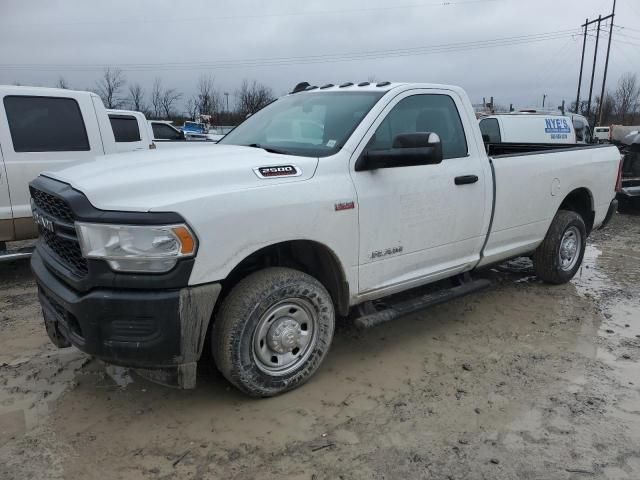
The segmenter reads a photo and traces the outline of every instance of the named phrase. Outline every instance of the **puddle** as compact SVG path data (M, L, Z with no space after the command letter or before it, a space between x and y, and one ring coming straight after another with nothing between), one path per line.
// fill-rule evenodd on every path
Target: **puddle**
M601 478L605 467L613 477L640 465L630 451L640 445L640 366L639 283L638 253L628 244L636 240L622 227L614 234L596 234L594 244L587 247L583 268L568 285L549 286L532 277L531 262L523 258L488 273L496 282L495 287L363 332L341 324L326 362L305 386L280 397L259 400L248 398L231 387L211 366L199 373L197 389L185 392L156 385L123 368L106 366L72 349L54 351L48 344L35 307L16 302L8 320L9 330L0 331L2 374L0 382L0 478L38 478L37 472L61 472L60 478L140 479L171 478L318 478L459 478L579 478L566 469L590 471L593 478Z

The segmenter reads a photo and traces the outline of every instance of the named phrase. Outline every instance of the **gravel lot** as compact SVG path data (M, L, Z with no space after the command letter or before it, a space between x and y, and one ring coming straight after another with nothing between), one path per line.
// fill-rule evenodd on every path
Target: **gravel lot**
M543 285L532 276L527 259L485 273L496 281L493 288L361 333L348 324L340 326L327 362L306 386L280 397L262 400L249 399L230 387L212 368L201 373L196 391L181 391L154 385L131 372L106 366L74 349L56 350L48 341L41 320L33 280L26 262L0 266L0 479L116 479L195 478L246 479L621 479L638 480L640 471L640 216L616 216L608 229L593 233L581 272L568 286Z

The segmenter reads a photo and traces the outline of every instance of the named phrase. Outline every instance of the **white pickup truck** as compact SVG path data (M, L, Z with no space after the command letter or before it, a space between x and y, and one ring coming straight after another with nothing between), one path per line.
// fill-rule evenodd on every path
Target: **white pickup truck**
M151 128L144 115L139 112L119 110L106 110L99 96L91 92L49 88L0 85L0 261L12 260L29 256L30 249L6 249L7 242L31 239L38 235L31 213L28 183L44 170L52 171L62 169L72 164L93 162L110 154L147 150L156 148ZM161 148L198 145L185 141L178 130L178 139L156 141Z
M217 368L239 389L253 396L272 396L297 387L313 375L330 349L336 320L352 314L360 326L375 325L409 311L484 287L486 280L471 280L470 272L518 256L532 256L536 274L549 283L568 283L580 266L589 232L604 225L615 209L615 191L619 177L620 153L612 146L575 146L549 150L487 156L471 103L462 89L441 84L360 83L299 88L254 114L211 149L183 151L178 162L174 151L122 155L112 160L43 174L31 183L33 211L42 235L31 262L37 281L47 332L57 346L73 345L108 362L140 369L157 381L193 388L204 344L209 341ZM434 290L410 300L378 299L431 283Z

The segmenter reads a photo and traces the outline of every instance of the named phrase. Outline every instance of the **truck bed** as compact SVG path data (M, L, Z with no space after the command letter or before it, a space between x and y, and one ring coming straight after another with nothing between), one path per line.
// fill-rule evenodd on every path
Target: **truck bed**
M582 149L597 146L599 145L575 144L552 144L530 143L490 143L486 144L487 154L490 156L515 155L519 155L527 153L540 153L560 151L571 149Z

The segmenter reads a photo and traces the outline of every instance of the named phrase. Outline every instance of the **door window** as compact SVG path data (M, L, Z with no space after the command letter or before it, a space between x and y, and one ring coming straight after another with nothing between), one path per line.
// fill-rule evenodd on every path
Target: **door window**
M138 127L138 123L135 117L126 115L109 115L110 122L114 133L115 141L118 142L136 142L141 141L140 132Z
M154 136L154 139L165 140L182 140L180 132L166 124L162 123L156 123L152 123L152 128Z
M416 133L437 133L441 140L444 159L463 157L467 155L467 143L459 113L451 96L439 94L423 94L406 97L397 104L378 127L367 148L371 150L383 150L392 148L394 138L399 134Z
M88 138L80 109L76 100L69 98L26 96L5 96L4 103L10 132L15 152L79 151L86 151L90 150Z

